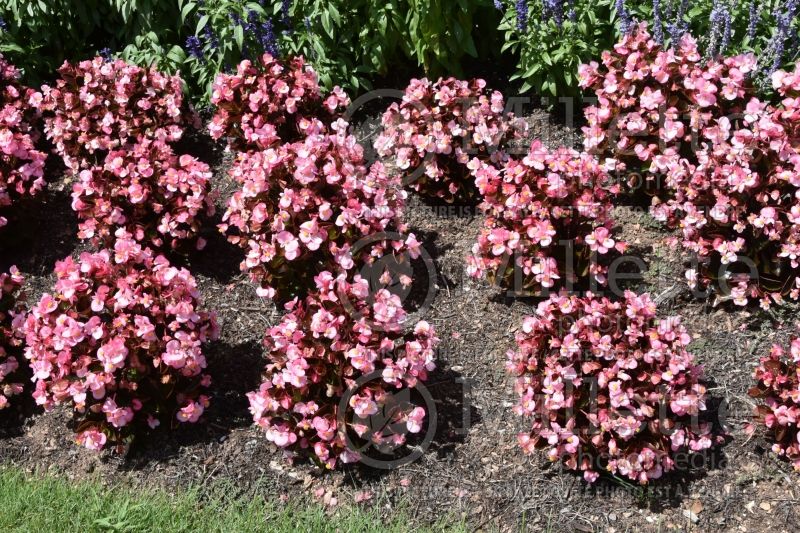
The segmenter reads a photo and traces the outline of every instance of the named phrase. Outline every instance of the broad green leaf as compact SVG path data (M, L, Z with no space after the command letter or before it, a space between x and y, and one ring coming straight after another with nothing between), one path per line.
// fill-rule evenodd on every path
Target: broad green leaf
M181 64L185 62L186 58L186 54L184 50L179 46L175 45L170 50L167 55L168 59L172 61L177 64Z
M238 25L234 27L234 39L240 51L243 48L244 38L244 31L242 26Z
M465 50L470 56L478 58L478 53L473 39L471 35L467 33L467 39L465 45Z
M333 21L339 26L341 25L341 16L338 10L334 4L335 3L332 3L328 4L328 10Z
M328 11L323 11L321 19L323 28L330 38L334 39L334 34L331 22L330 15Z
M526 70L522 77L527 78L529 78L535 75L541 68L541 64L537 62L531 66L531 67Z
M203 15L199 20L196 29L196 35L199 35L202 30L204 29L207 24L209 20L209 15Z

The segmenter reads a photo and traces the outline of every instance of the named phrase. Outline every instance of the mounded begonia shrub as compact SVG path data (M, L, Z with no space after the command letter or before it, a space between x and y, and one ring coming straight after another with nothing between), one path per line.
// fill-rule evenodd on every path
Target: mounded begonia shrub
M737 306L758 300L764 308L787 297L800 299L800 225L800 205L798 201L800 138L796 135L797 75L779 71L774 76L774 86L784 101L776 108L752 96L748 76L756 66L751 54L712 60L701 59L692 38L684 37L677 49L664 50L651 39L643 26L603 56L603 67L594 64L581 68L582 83L596 93L600 103L587 111L586 148L620 160L618 169L639 170L659 180L650 211L656 219L679 231L682 248L694 258L685 275L691 288L705 294L713 294L715 303L732 300Z
M742 112L752 91L748 75L756 68L756 59L752 54L709 60L701 55L693 38L687 33L674 48L665 49L648 33L646 24L642 23L609 51L603 52L601 61L582 65L579 69L579 85L597 99L597 104L585 108L584 146L590 152L618 160L618 172L642 172L656 174L664 171L667 164L677 157L687 157L692 160L697 139L717 118Z
M738 306L758 299L765 308L787 296L796 300L800 295L800 195L800 174L791 162L780 162L782 152L789 150L784 128L773 119L775 113L765 104L753 98L747 105L744 116L734 124L726 116L716 120L704 130L695 164L683 159L668 166L665 175L666 191L654 200L651 212L655 218L680 231L679 237L682 247L697 259L685 273L690 287L699 291L714 293L717 302L731 300Z
M231 176L243 187L231 197L220 230L229 234L229 240L243 249L247 255L241 265L259 285L260 296L281 298L299 294L313 284L313 276L324 270L349 270L360 260L353 257L352 249L360 239L388 230L404 230L400 218L406 195L393 176L388 175L380 163L376 163L367 171L362 148L353 136L346 135L344 122L338 122L337 133L311 135L302 141L277 145L262 151L240 153L231 170ZM387 244L381 241L357 250L361 255L380 252L379 248Z
M412 80L406 89L402 101L393 103L382 116L383 131L375 141L375 148L380 156L393 158L397 168L403 174L403 182L422 195L441 198L449 202L470 199L474 196L474 188L466 165L474 156L499 165L505 158L504 143L515 136L517 128L512 115L506 116L503 94L498 91L488 92L485 81L480 79L464 81L453 78L441 78L434 83L424 78Z
M800 296L800 141L795 133L796 75L780 71L774 77L775 89L785 97L780 107L775 108L755 98L749 99L741 116L715 118L708 122L700 134L694 159L673 157L664 158L665 191L654 200L651 212L656 218L681 231L681 245L699 259L686 273L690 286L695 289L715 292L718 301L732 300L738 306L758 299L765 308L787 296L796 301Z
M163 74L152 68L142 68L118 59L109 61L99 57L73 65L67 62L59 69L60 78L56 80L55 86L42 86L45 132L68 168L75 172L102 162L108 151L123 148L142 139L172 142L180 139L186 124L197 126L199 119L184 107L181 77Z
M337 119L337 114L349 104L350 100L340 87L335 87L329 96L324 97L319 85L316 72L299 56L284 62L267 53L263 55L255 62L244 60L238 66L235 74L220 73L213 84L211 102L218 108L208 127L213 139L226 138L231 149L238 151L262 150L276 143L288 143L297 141L306 135L320 132L324 124L319 118Z
M426 380L428 373L435 368L435 349L439 341L431 325L421 320L406 334L403 329L407 316L398 297L384 288L372 293L366 280L357 275L352 281L342 275L335 277L328 271L316 276L316 289L304 299L296 299L285 305L288 312L279 324L269 329L265 341L268 363L261 388L248 394L255 422L264 429L268 440L286 451L289 456L307 455L319 464L331 469L340 461L346 463L360 460L359 447L364 444L394 448L405 444L407 435L421 432L426 414L425 408L410 401L398 401L405 391ZM370 422L370 416L384 414L386 425L395 429L390 436Z
M22 340L16 332L21 316L18 299L23 280L18 270L12 266L9 273L0 273L0 410L7 408L13 396L23 393L25 378L21 375L22 351Z
M586 281L591 278L604 285L608 268L601 260L616 251L623 252L627 245L613 237L612 199L619 190L619 184L614 183L601 165L590 155L565 148L549 151L537 139L531 146L528 154L521 161L511 158L500 169L474 158L469 164L475 176L475 182L484 200L480 206L487 216L471 255L467 257L467 272L474 277L486 277L492 282L522 293L535 293Z
M196 422L210 403L204 390L211 384L201 344L218 336L215 315L199 309L199 293L194 279L188 270L172 267L163 256L156 257L130 239L117 241L114 252L83 253L77 261L69 258L57 263L55 271L57 278L53 294L44 294L27 316L24 326L26 341L25 357L29 360L35 385L33 398L47 410L58 404L68 404L75 410L77 442L91 449L102 449L107 443L123 448L136 434L163 424L169 427L185 422Z
M72 206L80 219L79 238L89 239L94 243L112 247L116 232L121 229L144 245L160 249L180 247L188 241L196 241L198 250L203 248L204 240L198 237L203 217L214 214L213 196L211 190L211 174L208 165L188 155L177 156L169 146L160 141L142 140L133 146L109 152L103 163L81 171L72 191Z
M533 418L531 431L519 434L519 441L526 453L545 448L551 461L561 460L568 469L582 471L585 479L593 483L603 471L644 484L675 468L676 454L699 452L715 445L710 424L698 418L706 408L706 388L701 382L702 368L694 364L694 357L686 349L691 339L677 317L656 320L656 307L649 296L626 292L624 301L615 302L594 296L555 295L539 304L535 316L526 317L516 337L517 350L509 352L508 370L516 377L515 389L521 399L515 409L518 414Z
M800 471L800 431L798 431L798 420L800 420L800 365L800 338L793 338L790 343L788 354L783 346L777 344L772 347L769 356L762 358L754 373L756 384L749 392L750 396L760 401L755 410L755 416L758 423L766 427L768 437L774 441L772 451L790 461L796 471ZM748 430L755 431L752 425Z
M37 117L40 95L32 90L24 87L19 82L19 72L0 55L0 208L9 207L16 199L37 194L44 187L44 170L46 154L36 149L34 144L39 135L30 122ZM6 225L6 219L0 215L0 227Z

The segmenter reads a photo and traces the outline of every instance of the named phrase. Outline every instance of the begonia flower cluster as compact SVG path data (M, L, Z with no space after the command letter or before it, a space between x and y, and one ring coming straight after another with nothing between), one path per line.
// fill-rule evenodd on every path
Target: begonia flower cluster
M53 86L42 86L42 107L45 123L45 132L68 168L75 172L101 163L109 150L121 149L142 139L147 139L173 142L181 139L184 125L196 123L198 118L184 107L181 77L163 74L152 68L144 68L130 64L118 59L109 61L99 57L74 64L66 63L59 69L60 76Z
M254 63L249 60L242 61L234 74L221 73L214 82L211 100L217 109L208 127L213 139L226 138L230 148L237 151L263 150L275 144L295 142L308 135L326 132L327 123L336 118L341 111L349 105L350 100L341 88L335 87L328 97L323 96L316 73L300 56L284 62L268 54L264 54Z
M28 315L22 328L26 337L25 357L29 360L35 385L33 398L48 410L63 403L73 407L77 424L77 442L91 449L99 450L109 443L123 448L136 433L160 426L173 427L178 423L198 421L210 402L205 390L210 384L202 344L218 336L215 315L200 310L196 282L187 270L171 266L163 256L155 256L128 237L117 241L115 250L81 254L78 260L68 258L57 263L55 271L57 279L53 294L44 294Z
M754 372L755 386L749 390L749 395L760 402L755 409L756 420L766 428L768 437L773 441L772 451L790 461L796 471L800 471L800 432L797 424L800 418L800 338L791 338L788 350L780 344L773 345L769 355L761 359Z
M600 260L616 251L625 251L625 243L614 237L611 200L619 190L619 184L613 183L603 167L590 155L565 148L550 151L537 140L533 142L527 155L521 160L509 159L500 169L474 158L469 164L475 177L475 182L484 200L480 206L486 215L483 227L467 261L467 272L474 277L487 277L497 284L523 292L540 292L591 279L605 285L608 267Z
M774 112L774 120L784 128L788 139L785 148L791 148L780 153L780 159L795 164L797 160L793 158L797 152L797 148L800 143L800 74L796 63L794 71L777 70L772 76L772 87L777 94L779 103Z
M800 201L799 144L796 140L796 75L780 71L773 76L775 89L785 98L777 108L752 96L747 76L755 69L755 58L749 54L706 61L699 56L695 42L686 35L676 49L664 50L652 40L643 26L603 56L603 67L594 64L581 67L581 84L594 90L600 104L587 110L586 147L619 159L619 169L641 170L660 181L651 211L655 218L680 231L680 245L697 259L685 274L691 288L715 293L715 302L731 300L739 306L758 299L765 308L787 296L800 299ZM612 141L615 131L622 133L618 140Z
M16 199L37 194L44 187L44 171L46 154L36 149L34 144L39 135L30 122L36 118L41 95L19 84L19 71L0 54L0 208L11 206ZM0 215L0 227L6 225L7 219Z
M262 151L240 153L231 170L231 175L242 187L231 198L221 226L222 232L228 232L230 242L238 245L247 253L241 267L259 284L261 295L271 298L278 292L292 294L303 273L313 275L323 270L348 270L354 267L353 247L360 239L388 230L402 230L401 213L405 200L405 192L400 189L396 179L388 174L379 162L366 169L362 148L354 137L346 134L344 122L337 122L335 133L310 135L301 141L277 145ZM376 250L369 246L358 250L368 255ZM418 246L413 240L408 245Z
M676 454L700 452L713 446L717 440L711 433L711 425L698 417L706 410L706 389L701 380L702 371L686 348L691 339L677 317L656 319L656 307L649 296L626 292L624 301L612 301L589 294L584 297L560 294L540 303L534 316L526 317L516 337L518 348L509 353L508 369L516 378L515 390L521 396L515 412L533 419L531 431L519 434L519 442L527 453L543 448L552 461L561 461L568 469L582 472L587 481L594 482L603 471L644 484L676 468Z
M449 202L469 199L474 192L466 165L474 156L498 165L505 159L504 144L518 133L518 126L511 115L506 115L503 95L498 91L488 92L485 81L480 79L464 81L453 78L442 78L435 82L424 78L412 80L406 89L401 102L391 104L382 117L383 130L375 142L375 148L381 157L391 157L402 175L404 183L423 195L441 198Z
M12 267L8 273L0 273L0 410L7 408L10 404L12 397L21 394L24 390L24 377L21 372L21 364L25 361L22 357L22 340L18 332L19 322L24 315L20 311L19 295L23 282L23 278L17 269Z
M266 430L267 439L293 456L301 454L310 456L319 464L331 469L340 461L345 463L359 460L358 444L363 442L393 448L404 444L408 434L421 433L426 415L425 408L410 402L397 401L404 391L427 379L427 374L435 368L435 349L439 341L429 323L420 320L409 333L402 333L407 317L399 297L385 289L372 293L368 281L358 276L351 279L342 274L337 277L325 271L315 278L316 287L306 298L293 300L286 305L287 312L279 324L269 329L265 341L269 361L261 388L248 394L251 411L257 424ZM374 415L386 416L386 425L404 427L387 436L369 420Z
M143 245L157 249L178 248L187 241L196 241L199 249L203 249L204 241L198 237L203 217L212 215L215 210L211 190L211 173L208 165L188 155L176 156L171 148L163 142L143 139L131 147L110 151L102 164L81 171L72 191L72 208L77 212L80 222L79 237L111 248L119 230L132 236Z
M655 199L651 211L655 218L679 229L682 247L697 256L698 262L685 272L690 287L704 291L712 286L720 300L731 300L738 306L758 299L765 308L787 296L796 300L800 294L800 175L794 167L794 155L782 162L783 154L791 151L783 126L774 120L775 114L770 107L754 98L748 103L743 117L734 124L724 116L704 130L696 163L683 159L666 170L664 199Z
M588 106L584 113L587 123L583 128L585 150L615 159L618 165L617 171L663 173L670 163L683 156L689 157L696 148L697 136L714 125L715 119L743 111L751 93L748 75L756 68L756 59L752 54L709 60L702 56L694 39L687 33L674 48L665 49L648 34L646 23L641 23L635 32L623 36L611 51L603 51L601 63L593 61L579 67L579 85L597 99L597 104Z

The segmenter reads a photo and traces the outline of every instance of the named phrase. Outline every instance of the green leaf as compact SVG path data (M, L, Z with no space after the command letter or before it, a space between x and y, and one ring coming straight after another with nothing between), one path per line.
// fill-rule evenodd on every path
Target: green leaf
M530 68L528 68L522 76L524 78L529 78L535 75L541 68L541 64L537 62L533 64Z
M330 38L332 39L334 38L334 34L331 22L330 15L328 11L323 11L321 19L323 28Z
M186 54L184 50L179 46L175 45L170 50L167 55L167 58L177 64L181 64L185 62L186 58Z
M263 17L263 16L267 16L267 12L265 10L259 3L253 2L249 2L246 7L248 11L254 11L259 15Z
M187 3L181 10L181 21L185 21L189 13L193 10L195 6L195 2L187 2Z
M199 35L202 30L204 29L207 24L209 20L209 15L203 15L199 20L196 29L196 35Z
M234 39L240 51L243 47L244 39L244 35L243 26L237 25L234 29Z
M700 4L695 6L689 9L688 13L690 20L700 16L701 15L702 15L705 10L702 3Z
M505 43L501 48L501 53L506 51L510 49L514 52L518 43L517 41L508 40L507 39Z
M463 40L464 36L464 31L458 21L453 21L453 23L452 27L454 35L456 39L459 43Z
M332 19L336 24L337 26L341 26L341 16L338 10L334 4L330 3L327 7L329 12Z
M472 36L468 33L467 38L465 45L465 50L470 56L478 58L478 53Z
M5 52L9 52L24 53L25 49L13 43L5 43L0 45L0 51Z

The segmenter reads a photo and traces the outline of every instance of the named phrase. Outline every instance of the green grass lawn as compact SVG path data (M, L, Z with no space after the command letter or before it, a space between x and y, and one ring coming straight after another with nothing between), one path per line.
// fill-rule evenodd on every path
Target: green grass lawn
M64 531L147 531L170 532L186 531L219 532L258 531L281 532L406 532L411 527L404 513L397 513L388 521L367 510L357 507L339 507L333 515L327 514L321 505L296 503L288 506L259 496L247 498L229 496L233 491L217 486L210 490L190 490L175 495L153 490L146 491L117 488L110 489L93 482L72 483L50 476L28 476L13 468L0 467L0 531ZM455 527L440 525L430 531L464 531L463 525Z

